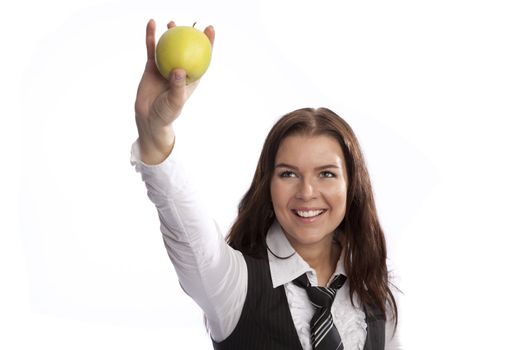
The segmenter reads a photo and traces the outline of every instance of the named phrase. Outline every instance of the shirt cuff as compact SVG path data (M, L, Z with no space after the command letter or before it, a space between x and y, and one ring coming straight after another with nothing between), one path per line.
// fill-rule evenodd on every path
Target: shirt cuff
M131 145L130 160L130 164L135 167L135 171L141 173L143 181L147 184L149 189L155 190L155 192L159 192L165 195L179 191L188 185L188 179L189 177L186 173L181 155L178 151L178 147L174 147L166 159L159 164L151 165L144 163L141 159L139 141L138 139Z
M173 157L176 148L174 146L171 152L165 160L159 164L151 165L144 163L141 159L140 147L138 138L131 146L130 158L130 162L133 167L134 165L136 172L142 172L142 169L155 168L162 167L166 163L170 162L170 158L175 158Z

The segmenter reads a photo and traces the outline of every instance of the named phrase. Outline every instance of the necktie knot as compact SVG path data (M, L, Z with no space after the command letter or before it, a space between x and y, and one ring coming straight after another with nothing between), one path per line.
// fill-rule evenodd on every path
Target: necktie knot
M293 283L305 289L310 301L316 310L310 323L311 329L311 339L313 349L326 350L342 350L343 347L340 336L334 324L330 310L336 294L337 290L342 287L346 279L345 275L337 275L328 287L317 287L311 286L306 273L293 280Z
M335 298L336 293L339 288L343 285L346 279L345 275L337 275L332 282L328 287L321 287L311 286L311 285L305 273L294 280L293 283L303 288L304 288L312 304L317 308L330 308Z

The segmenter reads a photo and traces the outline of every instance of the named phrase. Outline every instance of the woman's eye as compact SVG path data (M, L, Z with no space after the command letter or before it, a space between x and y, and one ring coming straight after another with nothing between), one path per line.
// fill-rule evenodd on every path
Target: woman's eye
M337 176L333 173L329 171L324 171L320 173L321 177L328 178L332 178Z
M284 171L280 173L280 177L282 178L295 177L295 174L291 171Z

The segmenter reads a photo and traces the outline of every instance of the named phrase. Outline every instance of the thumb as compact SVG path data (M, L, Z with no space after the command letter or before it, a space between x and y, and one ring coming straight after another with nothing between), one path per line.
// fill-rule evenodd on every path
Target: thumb
M170 72L169 81L169 88L167 98L168 98L168 102L172 110L176 111L182 109L185 102L186 76L186 72L182 69L177 68Z

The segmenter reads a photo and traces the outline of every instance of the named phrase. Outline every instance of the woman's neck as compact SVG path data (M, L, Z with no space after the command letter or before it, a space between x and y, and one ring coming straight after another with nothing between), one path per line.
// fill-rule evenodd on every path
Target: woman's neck
M329 280L336 268L341 252L341 247L338 242L330 240L329 246L310 247L309 249L296 249L297 253L308 263L310 267L316 271L318 286L326 286Z

